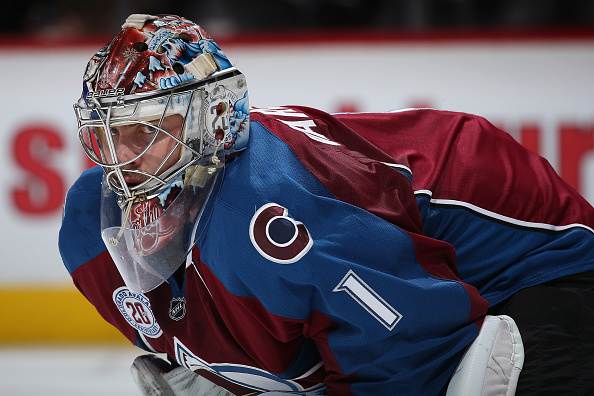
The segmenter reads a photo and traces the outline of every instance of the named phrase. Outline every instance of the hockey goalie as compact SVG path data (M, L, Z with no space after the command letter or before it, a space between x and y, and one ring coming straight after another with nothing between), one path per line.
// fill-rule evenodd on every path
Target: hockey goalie
M205 30L185 18L172 15L131 15L115 38L91 58L84 73L82 94L75 106L79 139L88 157L99 165L84 172L68 191L59 242L61 256L78 289L130 342L152 354L138 358L131 369L144 395L368 395L515 394L544 394L589 394L593 385L578 374L594 368L594 330L574 338L575 322L593 305L586 280L594 267L594 208L562 181L544 159L518 145L510 136L477 115L427 109L413 109L382 113L330 114L304 106L249 107L247 80ZM572 341L552 349L557 334L546 333L552 325ZM371 65L351 82L363 86L365 79L378 78Z

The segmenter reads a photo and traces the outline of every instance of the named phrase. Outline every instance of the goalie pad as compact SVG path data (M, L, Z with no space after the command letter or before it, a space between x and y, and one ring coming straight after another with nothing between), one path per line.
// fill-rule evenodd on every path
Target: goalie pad
M205 378L181 366L175 367L168 362L154 355L143 355L136 358L133 363L130 370L133 378L138 388L144 396L232 396L234 395L223 388L218 386Z
M516 390L517 382L524 362L524 352L522 340L517 326L512 318L504 315L492 316L488 314L477 337L466 351L453 374L447 390L446 396L469 395L493 396L497 395L514 396Z

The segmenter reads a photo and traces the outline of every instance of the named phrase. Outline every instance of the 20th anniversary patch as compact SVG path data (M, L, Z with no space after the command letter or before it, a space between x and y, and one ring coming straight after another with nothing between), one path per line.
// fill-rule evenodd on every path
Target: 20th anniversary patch
M134 328L141 333L151 338L157 338L163 333L155 318L150 305L148 298L141 294L132 292L127 287L120 287L113 292L113 301L127 322Z

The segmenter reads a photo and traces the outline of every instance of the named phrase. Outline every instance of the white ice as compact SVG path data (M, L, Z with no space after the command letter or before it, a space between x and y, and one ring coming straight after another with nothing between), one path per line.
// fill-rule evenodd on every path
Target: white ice
M100 396L136 396L140 394L130 374L130 367L135 357L146 352L137 348L124 346L94 347L31 347L26 348L0 347L0 395L5 396Z

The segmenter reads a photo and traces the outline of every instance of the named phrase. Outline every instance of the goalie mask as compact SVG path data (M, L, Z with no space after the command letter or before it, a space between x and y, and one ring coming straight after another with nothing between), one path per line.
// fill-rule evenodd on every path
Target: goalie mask
M186 19L171 15L134 15L128 18L115 38L90 59L84 76L82 96L74 106L78 124L78 137L87 155L104 169L104 193L102 199L102 237L129 288L137 292L149 291L163 282L181 265L192 246L192 229L199 219L212 188L224 168L224 162L246 148L249 131L249 112L247 88L243 74L231 65L227 57L202 28Z

